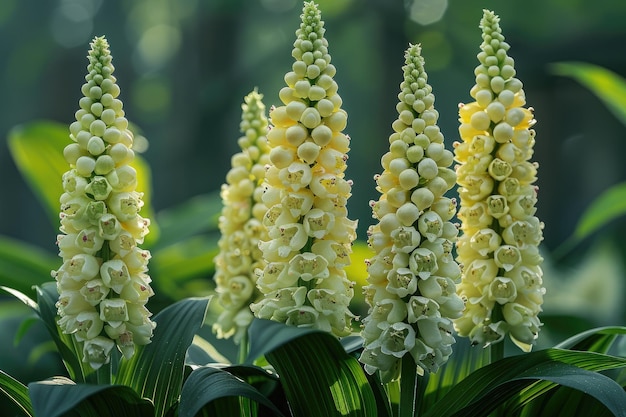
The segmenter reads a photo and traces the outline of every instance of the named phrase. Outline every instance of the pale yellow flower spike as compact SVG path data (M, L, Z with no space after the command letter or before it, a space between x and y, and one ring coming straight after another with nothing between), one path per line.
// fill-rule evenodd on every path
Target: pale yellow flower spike
M381 378L385 383L399 376L401 358L410 353L421 371L435 372L446 362L452 351L451 346L454 342L452 320L460 316L463 304L456 292L456 284L460 277L460 270L451 253L459 230L450 221L456 213L456 201L443 195L455 185L456 176L450 167L453 162L453 153L444 147L444 138L437 125L438 113L434 106L435 97L428 82L419 45L410 45L405 54L404 76L397 106L398 117L392 125L394 132L389 136L390 149L382 158L383 173L376 176L377 188L381 195L378 201L371 203L374 217L379 222L368 229L368 244L376 253L367 263L369 285L364 288L365 298L370 307L361 332L364 342L364 349L360 358L368 373L381 372Z
M532 108L525 108L525 97L521 82L515 77L514 60L506 54L509 47L501 33L499 19L493 12L485 10L481 25L483 42L478 57L480 64L475 70L476 84L469 93L476 101L459 106L461 143L455 143L460 201L459 216L462 234L458 241L458 260L462 267L462 282L458 290L466 304L462 317L454 322L460 335L469 337L472 343L484 346L501 341L506 334L524 351L529 351L537 338L541 324L538 318L545 291L542 285L541 257L537 248L542 239L543 224L535 216L537 196L536 180L537 164L529 161L532 155L535 136Z
M279 96L283 104L270 112L272 128L268 134L271 163L266 174L266 191L262 199L268 208L262 223L268 228L268 239L260 243L260 247L268 264L260 273L257 284L265 298L251 306L255 316L302 327L314 327L341 337L350 333L353 315L348 308L353 295L353 283L347 279L344 267L350 263L351 245L356 236L356 222L348 219L346 205L351 192L351 182L344 178L350 139L342 132L347 122L347 114L341 107L342 101L337 91L337 84L333 79L336 70L331 61L320 12L314 2L306 2L303 7L302 20L292 52L295 61L290 72L285 75L286 86L280 91Z
M149 220L141 217L139 211L143 205L142 194L136 191L137 177L135 169L130 165L134 157L132 132L128 128L122 103L118 98L120 90L112 73L114 69L108 43L104 37L96 37L91 44L86 82L82 87L83 97L79 100L80 109L75 113L76 121L70 125L70 137L74 142L65 147L63 155L72 168L63 175L63 193L60 198L61 233L57 241L63 265L51 274L56 278L59 297L57 304L60 328L65 333L72 334L77 342L83 346L83 361L96 369L109 362L111 349L116 345L126 358L132 357L136 345L149 344L155 326L145 305L152 294L147 266L151 252L138 248L148 231Z
M265 115L265 106L262 101L263 96L254 90L244 98L240 130L243 135L238 141L241 151L231 158L231 168L226 177L227 183L222 186L221 194L224 206L219 221L221 237L218 243L220 251L215 260L216 268L215 279L220 303L224 310L212 326L219 339L234 336L235 342L240 343L253 317L249 305L258 300L260 293L256 287L257 276L255 270L264 270L266 263L258 246L259 241L267 239L267 232L262 223L263 217L267 209L261 200L264 189L262 184L265 176L265 168L269 161L269 149L266 136L268 128L268 121Z

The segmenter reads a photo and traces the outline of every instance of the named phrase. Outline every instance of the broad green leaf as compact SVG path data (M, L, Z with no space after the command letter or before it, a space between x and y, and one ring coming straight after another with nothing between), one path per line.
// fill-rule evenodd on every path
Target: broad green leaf
M150 266L151 273L155 278L154 282L157 294L166 294L170 299L177 300L193 295L210 294L215 285L210 278L214 270L213 258L218 254L217 236L196 236L169 246L153 251Z
M67 144L71 143L69 136L69 127L64 124L48 121L37 121L14 127L9 133L8 145L15 163L19 170L26 179L34 193L40 200L55 230L59 224L59 198L63 192L62 183L62 175L70 168L63 155L63 150ZM141 215L151 219L150 233L145 238L146 245L150 245L158 237L158 229L150 203L151 189L150 170L145 161L138 154L132 163L137 173L138 191L143 193L144 206Z
M187 349L191 344L195 335L203 323L210 298L188 298L171 305L153 317L157 324L151 343L147 345L138 347L133 357L128 360L122 359L114 383L130 386L143 397L150 399L155 405L155 417L165 416L171 408L175 406L178 401L180 395L184 377L184 361Z
M157 212L157 220L160 227L160 238L157 244L159 248L171 245L186 239L197 234L217 230L218 220L223 204L219 192L215 192L207 194L198 195L177 206Z
M536 397L538 393L528 388L538 380L543 380L581 390L597 399L618 416L626 416L626 394L619 384L604 375L595 372L626 367L626 359L589 352L582 352L554 349L549 349L518 356L506 358L486 366L476 371L455 386L438 402L425 413L424 417L443 417L457 415L485 416L510 399L515 397L520 404ZM542 387L538 387L541 392L546 390Z
M615 73L605 68L591 64L582 62L561 62L552 64L550 67L553 73L559 75L573 78L594 93L622 123L626 124L626 80Z
M34 297L33 285L39 285L51 279L50 274L51 270L58 268L61 262L59 258L35 246L4 236L0 236L0 285L12 288L26 294L30 294Z
M356 358L347 354L337 339L328 333L307 329L296 328L267 320L254 320L249 330L251 343L249 360L264 354L269 363L276 369L294 417L307 416L326 416L335 415L370 416L379 413L374 394L366 376Z
M0 370L0 392L7 397L21 409L25 416L34 417L34 412L28 393L27 387L7 374Z
M150 401L140 398L135 391L126 386L114 385L75 384L71 379L62 377L55 377L48 380L29 384L28 388L36 416L57 417L68 416L91 417L152 417L154 413L154 407Z
M179 417L194 417L198 412L209 404L215 402L213 406L216 411L215 415L227 415L219 409L219 400L228 397L243 397L254 401L264 406L273 412L274 415L281 416L283 415L270 400L251 385L230 373L224 370L208 366L198 368L193 371L186 381L181 393L179 412Z
M34 193L40 200L54 228L58 228L59 198L63 192L61 177L70 167L63 157L63 148L71 142L69 138L69 127L63 124L49 121L41 121L17 126L10 131L8 143L14 162L30 186Z

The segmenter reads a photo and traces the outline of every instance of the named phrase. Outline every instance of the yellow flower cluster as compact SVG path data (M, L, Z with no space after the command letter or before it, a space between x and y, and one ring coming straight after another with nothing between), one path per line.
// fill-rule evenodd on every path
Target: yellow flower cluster
M224 309L213 326L219 338L227 338L233 335L236 342L241 340L253 318L249 305L259 298L260 293L256 288L256 269L264 269L266 264L258 245L259 241L267 239L267 233L262 221L267 209L261 200L264 190L265 167L269 162L269 149L266 136L268 125L261 94L254 90L244 98L240 130L243 135L238 141L241 151L233 156L231 163L232 167L226 177L227 183L222 186L221 195L224 205L219 222L221 237L218 243L220 251L215 260L216 270L215 277L220 303Z
M455 158L460 163L457 170L460 200L459 218L462 222L462 234L458 241L458 260L462 266L462 281L458 291L467 304L463 316L454 323L460 335L469 337L473 344L487 345L501 341L506 333L523 350L529 350L537 337L541 324L538 317L543 299L541 257L537 249L542 237L543 224L534 215L536 211L537 189L533 184L536 180L537 166L529 161L533 153L535 133L531 128L535 122L531 109L524 108L525 97L521 82L515 77L514 60L506 54L509 46L504 40L499 24L499 18L485 9L481 25L483 40L478 58L480 62L475 71L476 83L469 93L476 101L460 106L459 112L461 124L459 130L463 142L455 144Z
M419 45L410 45L405 54L404 79L400 86L397 120L392 125L394 132L389 136L390 150L382 156L383 173L376 176L377 188L381 195L378 201L371 203L374 217L379 222L368 229L368 243L375 253L374 257L367 261L368 283L364 290L369 308L368 316L364 320L361 334L364 340L364 349L360 359L369 374L380 370L383 381L395 379L399 373L400 358L409 353L421 370L435 372L450 356L454 341L452 320L459 317L463 308L463 302L456 293L456 284L461 272L451 253L458 234L458 228L450 221L456 213L456 201L443 195L455 185L456 176L450 166L453 162L453 153L445 148L443 135L437 125L438 113L434 106L435 97L428 82Z
M265 297L250 307L257 317L286 323L290 325L318 328L342 337L350 333L352 315L348 307L353 295L353 283L347 279L344 267L350 263L351 245L356 236L356 222L348 219L346 204L351 192L351 182L344 178L350 139L342 132L347 123L347 113L341 109L342 100L337 93L338 87L334 80L335 68L331 61L320 12L314 2L306 2L303 7L302 20L292 52L295 61L290 72L285 75L286 86L280 92L279 97L284 105L274 108L270 113L272 127L268 134L271 164L266 173L266 191L262 198L268 210L262 221L268 232L268 238L259 245L267 262L256 283Z
M95 369L109 362L111 349L116 345L126 358L133 356L135 345L149 344L155 326L145 305L152 294L147 268L150 252L139 247L148 231L149 220L141 217L139 211L143 205L142 194L136 191L137 181L136 171L130 164L134 157L132 148L133 138L118 97L120 90L112 73L114 69L108 43L104 37L96 37L91 44L86 82L82 87L83 97L79 100L80 109L75 113L76 121L70 125L70 138L74 141L64 149L64 155L71 169L63 175L63 193L60 198L61 208L60 214L61 226L57 241L63 265L52 275L56 277L59 296L57 304L59 319L58 324L64 333L72 334L83 347L83 360Z

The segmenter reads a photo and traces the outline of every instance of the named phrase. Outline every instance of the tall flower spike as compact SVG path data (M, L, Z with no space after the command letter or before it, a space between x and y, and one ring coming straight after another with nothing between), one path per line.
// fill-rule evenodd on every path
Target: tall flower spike
M281 90L279 96L284 105L270 111L272 127L268 134L271 164L266 172L266 190L262 200L269 209L263 221L268 229L269 239L260 243L260 247L268 264L258 277L257 286L264 295L264 299L250 306L257 317L286 323L290 325L317 328L340 336L349 335L353 316L348 307L353 295L353 282L349 281L343 268L350 263L351 245L356 236L356 222L348 219L346 206L351 190L351 182L344 178L349 140L342 132L347 122L347 114L341 107L342 101L337 92L337 84L333 79L335 68L331 62L320 13L314 2L306 2L303 7L302 20L292 54L295 59L291 71L285 75L286 86Z
M398 377L400 360L406 354L412 355L417 366L423 370L434 372L446 362L452 351L451 346L454 342L452 320L460 316L463 304L456 292L456 283L460 277L460 270L451 253L458 231L450 221L456 213L456 201L443 195L455 185L456 176L451 168L453 153L444 147L444 138L437 125L438 113L434 107L434 96L425 71L420 45L409 45L405 55L404 77L397 106L398 118L391 124L394 131L389 138L390 147L381 160L383 173L375 177L381 195L378 201L372 201L373 216L378 222L368 229L368 243L375 253L372 259L367 261L368 283L364 291L369 308L368 315L363 321L361 334L364 340L364 349L360 359L369 374L380 370L383 381L387 382Z
M266 265L258 245L259 241L268 239L267 232L262 222L267 209L261 200L264 189L265 166L269 163L269 148L266 137L268 126L268 121L265 115L265 107L262 101L263 96L255 90L245 97L242 107L242 118L240 126L241 136L238 141L241 151L233 156L231 160L232 167L226 177L227 183L222 186L221 194L224 206L219 222L221 237L218 244L220 251L215 259L216 269L215 277L220 303L224 309L212 327L219 338L227 338L233 335L237 343L242 339L253 317L249 305L258 300L260 293L256 286L257 277L255 270L263 270Z
M63 265L51 274L56 278L59 297L57 304L59 319L58 324L64 333L72 334L77 342L83 345L83 360L95 369L109 362L111 349L116 345L126 358L133 356L135 345L149 344L155 326L145 305L152 294L147 268L150 252L139 248L148 232L149 220L141 217L139 211L143 205L142 194L136 191L137 180L136 172L130 164L134 157L132 148L133 138L119 96L120 90L112 73L114 69L108 43L104 37L96 37L91 44L86 82L82 87L83 96L79 102L80 108L75 114L76 121L70 125L70 137L73 142L65 147L64 155L71 168L63 176L63 193L60 198L60 234L57 241Z
M485 10L481 23L483 41L478 56L480 63L475 69L476 83L469 93L476 101L459 106L461 143L455 143L460 201L459 218L462 222L462 234L458 242L458 260L462 266L462 281L458 291L466 303L463 315L454 323L460 335L469 337L472 343L485 346L499 342L508 333L515 344L525 351L529 351L537 338L541 324L538 318L545 291L542 285L541 257L537 249L542 237L543 224L534 216L537 197L536 176L538 164L529 162L532 155L535 136L532 108L525 108L525 96L521 82L515 77L514 60L506 54L509 46L504 40L499 24L499 19L493 12Z

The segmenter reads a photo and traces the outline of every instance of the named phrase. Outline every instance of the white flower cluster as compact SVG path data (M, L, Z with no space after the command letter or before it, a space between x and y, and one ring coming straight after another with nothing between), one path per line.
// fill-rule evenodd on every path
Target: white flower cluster
M218 243L220 251L215 260L216 268L215 279L220 303L224 309L212 327L219 338L227 338L233 335L236 342L241 340L253 318L249 305L258 300L260 293L256 286L256 269L264 269L266 264L258 245L259 241L268 239L266 228L261 223L268 208L261 202L264 189L265 168L269 161L269 149L266 136L268 124L261 95L255 90L244 98L240 130L243 135L238 141L241 151L233 156L231 163L232 167L226 177L227 183L222 186L221 195L224 205L219 222L221 237Z
M271 164L266 174L266 191L262 198L268 209L262 221L268 232L268 239L259 245L268 263L261 272L256 284L265 297L250 307L256 316L298 326L315 327L342 337L350 333L353 315L348 308L353 295L353 282L349 281L343 268L350 263L351 244L356 237L356 222L348 219L346 205L351 192L351 182L344 178L350 139L341 131L346 127L347 115L341 108L342 100L337 93L338 87L334 80L335 68L332 64L319 10L313 2L306 2L303 7L302 20L292 54L295 59L291 71L285 75L286 86L281 90L279 96L284 105L273 109L270 113L272 127L268 135Z
M368 315L364 320L361 334L364 340L364 349L360 359L369 374L380 370L382 381L388 381L398 377L400 360L405 354L410 354L419 368L433 373L446 362L452 351L451 346L454 342L452 319L459 317L463 308L463 303L456 293L456 283L460 277L460 270L451 253L457 237L458 228L450 221L456 213L456 201L443 195L455 185L456 174L449 168L453 161L453 153L444 147L444 138L437 125L438 113L434 107L434 96L425 71L419 45L410 45L405 54L404 79L400 86L397 120L392 125L394 132L389 136L390 149L382 158L383 173L376 176L377 188L381 195L378 201L372 202L373 216L379 222L368 229L368 243L375 253L367 268L369 285L364 288L366 300L370 307Z
M84 361L96 369L109 361L112 348L116 345L126 358L133 356L135 345L149 344L155 326L145 305L153 293L146 270L151 253L138 247L148 232L149 220L141 217L139 211L143 205L142 194L136 191L137 181L136 171L128 164L134 159L133 140L119 97L120 90L112 73L114 69L108 43L104 37L96 37L91 44L88 71L75 121L70 126L70 138L74 141L64 149L64 156L72 168L63 175L63 193L60 199L61 233L57 242L63 265L52 275L56 277L59 296L57 304L60 328L83 344Z
M530 163L536 134L531 128L535 122L531 109L524 108L525 96L521 82L515 77L514 60L506 54L509 46L504 40L499 24L499 18L485 9L481 25L483 42L478 57L480 63L475 70L476 83L469 93L476 101L459 106L461 143L455 143L455 158L460 163L457 170L460 200L459 218L462 223L462 234L458 242L458 260L463 266L462 280L459 291L466 303L463 316L454 323L460 335L469 337L472 343L485 346L501 341L506 334L523 350L528 351L537 337L541 324L538 318L545 290L542 286L541 257L537 248L542 238L543 224L535 217L537 196L536 182L537 164Z

